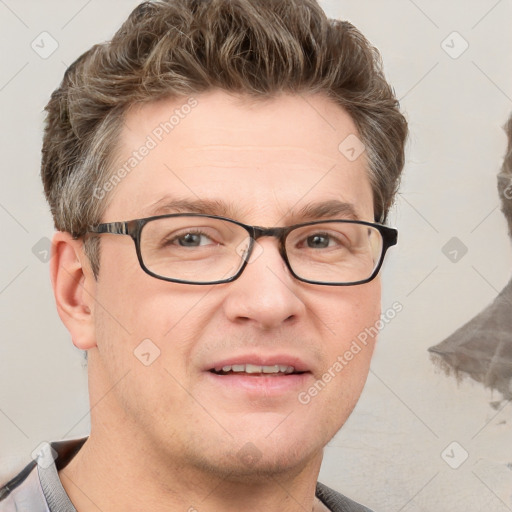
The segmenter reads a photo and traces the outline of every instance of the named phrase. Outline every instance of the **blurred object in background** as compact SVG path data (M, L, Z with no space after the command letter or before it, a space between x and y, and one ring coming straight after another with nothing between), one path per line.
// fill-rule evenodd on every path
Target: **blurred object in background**
M480 313L439 344L429 348L429 352L433 354L432 360L450 373L454 372L458 378L462 376L461 372L490 388L500 391L506 399L512 399L512 278L491 304ZM501 171L498 175L498 189L502 205L502 210L508 222L509 235L512 239L512 114L505 127L508 138L508 146Z

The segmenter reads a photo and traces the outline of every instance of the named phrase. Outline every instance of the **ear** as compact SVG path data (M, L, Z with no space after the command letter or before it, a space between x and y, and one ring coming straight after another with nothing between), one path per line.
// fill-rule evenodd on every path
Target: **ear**
M96 281L91 269L88 259L84 252L82 240L75 240L69 233L57 232L53 238L50 266L51 280L59 316L71 334L74 345L81 350L87 350L96 346L94 323L94 310L96 287Z

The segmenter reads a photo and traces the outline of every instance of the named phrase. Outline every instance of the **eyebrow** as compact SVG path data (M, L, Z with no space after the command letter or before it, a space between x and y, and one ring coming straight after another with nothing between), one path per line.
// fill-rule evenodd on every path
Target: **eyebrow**
M149 207L147 211L149 215L154 216L170 213L195 213L199 214L220 216L233 218L237 215L236 210L232 205L223 201L215 200L193 199L194 200L184 199L178 199L166 196Z
M148 216L152 216L163 215L173 213L193 213L226 217L237 220L249 211L245 208L243 212L233 204L219 200L191 199L179 199L167 196L151 205L146 211ZM294 222L302 222L312 220L320 220L330 218L336 218L352 220L361 220L353 204L337 200L330 200L308 204L296 211L289 210L285 217L290 219Z
M309 204L300 209L297 213L292 215L305 220L318 220L337 217L338 218L352 220L361 220L353 204L337 200L330 200L328 201Z

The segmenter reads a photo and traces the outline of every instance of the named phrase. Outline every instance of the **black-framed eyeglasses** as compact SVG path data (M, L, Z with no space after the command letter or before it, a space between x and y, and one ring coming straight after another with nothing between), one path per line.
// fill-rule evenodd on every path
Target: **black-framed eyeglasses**
M204 214L178 213L120 222L104 223L89 228L88 233L129 235L134 241L140 266L148 274L156 278L171 282L200 285L211 285L231 282L239 278L253 255L257 257L262 247L255 241L263 237L276 237L279 241L279 251L289 270L296 279L310 284L340 286L363 284L375 278L381 267L387 249L397 243L398 230L376 223L351 220L320 220L283 227L267 228L247 225L229 218Z

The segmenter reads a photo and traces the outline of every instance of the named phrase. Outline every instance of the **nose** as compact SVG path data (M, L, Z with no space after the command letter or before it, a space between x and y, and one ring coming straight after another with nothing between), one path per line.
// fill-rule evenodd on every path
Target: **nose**
M244 271L238 279L228 285L228 290L224 305L224 311L230 321L238 323L251 323L256 327L268 330L277 328L286 323L290 324L297 321L303 314L306 307L300 296L302 285L291 274L279 251L279 242L274 238L262 238L258 242Z

